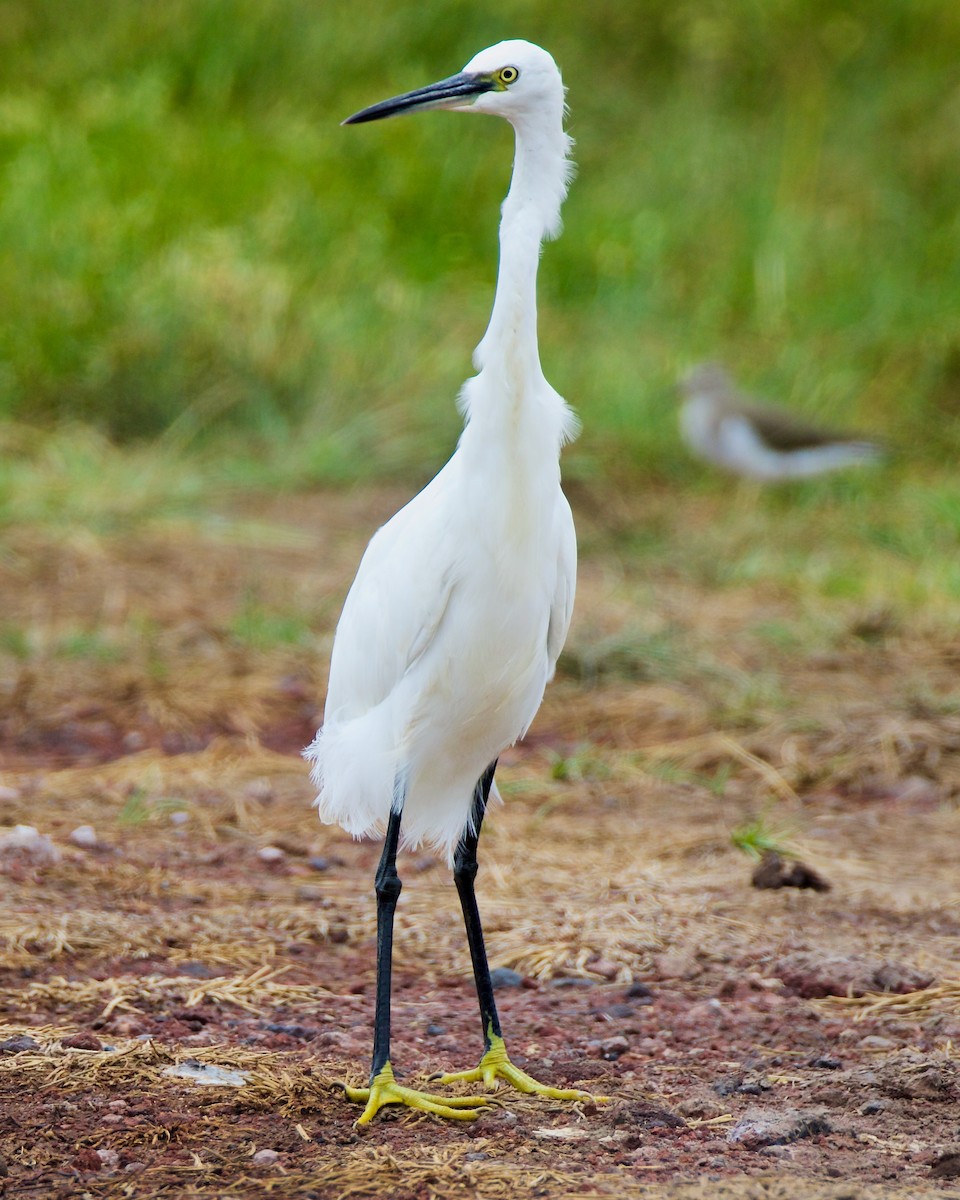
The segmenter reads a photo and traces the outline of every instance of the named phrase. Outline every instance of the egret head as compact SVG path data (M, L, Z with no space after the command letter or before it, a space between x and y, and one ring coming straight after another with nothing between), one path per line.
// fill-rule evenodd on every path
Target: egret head
M507 40L481 51L457 74L427 86L376 104L349 117L343 124L362 123L408 112L442 108L490 113L516 122L533 113L550 112L562 117L564 92L561 76L551 55L538 46L523 40Z

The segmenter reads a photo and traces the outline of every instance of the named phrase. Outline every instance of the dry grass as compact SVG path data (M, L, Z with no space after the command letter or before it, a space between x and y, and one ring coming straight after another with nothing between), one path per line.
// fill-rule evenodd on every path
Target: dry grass
M12 546L0 569L28 650L7 651L0 691L0 734L6 755L0 825L34 824L60 847L61 861L44 867L0 858L4 884L0 906L0 1040L25 1033L40 1049L0 1057L0 1086L46 1095L184 1097L197 1118L178 1163L140 1172L132 1195L339 1197L510 1195L619 1196L617 1175L499 1148L495 1138L397 1148L317 1141L309 1171L290 1164L269 1176L248 1164L255 1142L226 1146L216 1099L173 1082L164 1070L189 1059L248 1072L239 1114L282 1114L284 1136L324 1139L334 1080L361 1071L370 1003L351 989L370 981L375 924L372 883L378 848L316 824L305 767L297 752L316 724L331 623L362 538L395 498L366 501L320 499L291 502L302 538L225 540L163 531L140 539ZM620 635L640 610L670 625L670 643L655 678L632 673L644 646L614 652L592 683L561 674L526 744L504 755L499 776L507 803L489 814L481 847L480 899L491 960L540 981L545 1002L553 980L679 979L687 993L711 996L724 970L763 989L782 955L814 945L925 970L936 982L915 994L830 998L820 1008L839 1023L898 1016L956 1018L957 798L960 793L960 720L954 704L956 644L924 620L868 641L848 633L857 611L834 614L830 643L780 649L757 633L758 619L804 623L786 592L714 591L665 574L653 580L588 559L571 647L580 656L595 633ZM469 965L456 898L445 866L416 851L401 857L405 886L397 918L396 971L436 994L459 975L466 1013ZM123 1020L173 1011L237 1018L245 1032L304 1018L348 1041L297 1045L282 1055L265 1046L125 1036ZM731 832L752 817L785 829L792 849L834 885L828 896L750 889L750 862L731 845ZM253 598L256 612L293 614L308 640L254 647L235 633ZM633 1163L629 1195L683 1199L793 1195L745 1183L738 1192L636 1182L659 1164ZM120 657L69 657L62 638L85 627L121 649ZM63 1047L63 1039L95 1024L113 1048L93 1052ZM128 1129L101 1144L136 1146L172 1137L162 1128ZM411 1037L404 1047L413 1070L445 1055ZM644 1069L642 1087L663 1087L673 1068L667 1058ZM96 829L100 847L82 851L68 837L82 823ZM123 1195L93 1176L83 1182L91 1197ZM266 845L285 851L275 868L257 856ZM536 1104L511 1097L511 1109L533 1120ZM842 1193L812 1184L802 1195L832 1200ZM536 1052L536 1024L523 1051Z

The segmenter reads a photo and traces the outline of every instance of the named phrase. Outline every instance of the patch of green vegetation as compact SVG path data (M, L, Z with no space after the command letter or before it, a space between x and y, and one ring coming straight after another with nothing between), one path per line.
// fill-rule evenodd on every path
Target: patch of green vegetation
M757 816L741 824L731 831L731 841L734 847L758 861L768 852L776 853L782 857L792 857L787 844L788 836L785 831L772 828L764 816Z
M133 788L130 792L116 818L118 824L122 826L138 826L184 809L185 803L182 799L153 795L143 788Z
M21 627L5 624L0 627L0 652L10 655L17 659L24 661L30 658L32 652L28 633Z
M591 685L615 678L643 681L677 678L685 672L690 653L681 650L679 631L669 630L650 633L641 630L625 629L612 636L599 638L581 637L567 646L562 653L558 666L561 673Z
M86 659L104 663L114 663L123 661L127 653L125 649L100 631L91 630L72 633L61 639L56 645L56 654L61 657L71 659Z
M612 772L609 763L608 764L592 745L578 748L572 755L562 756L558 754L553 756L550 769L550 776L552 780L567 782L600 781L611 778Z
M295 5L286 0L205 0L134 6L123 0L7 0L0 29L7 67L0 96L0 291L17 300L0 319L0 530L27 525L115 534L154 520L196 521L226 490L296 488L402 476L413 491L451 451L461 423L453 402L487 318L495 280L497 210L510 176L510 133L502 124L443 113L345 130L338 121L354 108L454 70L480 47L518 30L552 49L568 82L579 172L565 209L566 234L544 252L538 309L546 374L582 413L584 434L564 455L564 476L587 493L691 494L704 508L678 541L667 505L622 532L621 556L721 588L789 588L817 618L830 606L935 607L948 622L960 598L960 483L960 347L955 319L960 240L956 201L956 103L948 82L960 53L960 8L934 0L785 0L775 5L667 0L617 7L507 0L493 12L454 0L435 0L428 30L415 7ZM884 435L894 453L881 468L763 491L721 478L690 458L677 437L675 378L693 360L723 359L746 387L821 420ZM682 679L705 664L666 635L629 634L562 661L577 678ZM250 619L233 633L258 644L300 639L296 627Z
M641 754L640 759L645 773L665 782L700 787L704 788L717 797L723 797L732 771L730 764L722 764L711 775L692 771L669 759L646 759Z
M454 70L479 48L517 30L548 45L565 71L580 173L565 211L567 234L544 255L540 304L544 360L551 378L585 415L584 436L567 456L567 476L695 481L700 471L679 448L672 395L677 371L696 358L721 357L756 388L819 417L864 423L925 460L951 461L960 447L960 347L952 318L960 254L955 197L956 111L948 80L960 53L960 15L941 0L784 0L776 5L665 0L618 8L508 0L493 12L451 0L434 2L427 31L418 9L359 3L305 7L285 0L177 0L145 6L118 0L8 0L0 38L10 49L0 107L0 286L17 304L0 328L0 415L25 422L88 422L125 441L163 433L175 449L218 441L231 430L244 471L301 482L432 471L451 448L459 422L452 402L489 311L495 263L497 208L510 175L508 130L447 113L350 130L338 122L356 107Z
M266 650L279 646L307 645L312 639L312 631L303 617L288 613L276 612L250 602L232 617L228 626L229 632L241 644L252 649Z

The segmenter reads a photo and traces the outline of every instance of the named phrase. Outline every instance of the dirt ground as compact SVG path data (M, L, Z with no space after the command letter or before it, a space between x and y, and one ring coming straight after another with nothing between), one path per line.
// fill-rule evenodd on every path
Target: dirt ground
M513 1059L548 1083L579 1086L609 1100L563 1104L500 1090L476 1122L457 1124L390 1109L363 1132L336 1082L363 1080L371 1045L376 847L317 824L301 750L318 724L332 627L364 541L398 498L383 491L252 502L218 520L101 536L20 531L0 545L3 644L0 686L0 1185L10 1197L385 1197L412 1200L540 1196L853 1200L960 1195L960 886L957 869L960 734L956 682L960 643L934 622L909 626L838 604L822 642L791 636L810 621L786 589L708 586L693 575L629 561L586 517L580 593L570 647L528 741L502 758L503 804L485 825L478 888L492 965L513 970L497 997ZM448 867L421 851L402 854L394 988L394 1064L410 1080L476 1063L482 1044L462 929ZM754 863L730 838L756 820L830 889L751 887ZM669 504L678 529L703 519L695 501Z

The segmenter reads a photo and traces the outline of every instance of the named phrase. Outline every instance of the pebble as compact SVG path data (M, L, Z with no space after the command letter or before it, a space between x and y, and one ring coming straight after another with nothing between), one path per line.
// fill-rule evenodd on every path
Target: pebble
M244 789L244 794L246 798L260 803L267 804L271 802L273 798L273 789L269 781L263 777L249 782Z
M119 1156L117 1151L110 1148L102 1148L95 1151L100 1159L103 1166L111 1169L116 1168L119 1164Z
M511 968L503 967L496 967L490 973L491 983L494 989L513 988L521 987L523 983L523 976Z
M88 1032L81 1032L61 1039L61 1044L64 1048L91 1051L99 1051L103 1048L100 1039Z
M614 980L619 972L620 968L619 964L612 961L600 958L587 964L587 969L593 973L609 981Z
M322 900L325 895L324 889L316 885L305 884L296 888L295 894L295 898L300 901L307 902L316 902Z
M629 1041L624 1035L617 1035L605 1039L601 1041L600 1046L601 1053L603 1058L608 1061L615 1061L629 1050Z
M139 1161L133 1161L126 1164L124 1168L124 1171L129 1174L136 1174L145 1170L147 1165L145 1162Z
M60 852L48 836L40 834L35 827L24 825L16 825L12 830L0 837L0 854L26 858L39 865L48 865L58 863L61 857Z
M136 1037L142 1034L144 1030L143 1020L132 1016L121 1015L116 1017L112 1020L111 1027L114 1034L119 1037Z
M185 811L175 811L170 814L170 820L173 825L178 826L186 825L190 818L190 814Z
M308 858L308 864L311 869L318 872L323 872L328 870L332 864L329 858L319 855L313 855Z
M862 1049L879 1050L895 1049L897 1043L892 1039L878 1035L867 1035L859 1040L858 1044Z
M692 953L680 950L671 950L654 956L653 961L654 967L659 977L663 979L690 979L701 973L701 967Z
M27 1035L18 1035L6 1039L0 1042L0 1053L17 1053L25 1051L39 1050L40 1046L33 1038Z
M277 1162L280 1156L276 1150L270 1149L263 1149L256 1152L252 1158L252 1162L257 1165L264 1166L272 1165Z
M95 849L99 844L97 836L93 827L89 825L83 825L74 829L69 835L69 841L73 844L83 849Z
M15 802L20 799L20 793L18 789L4 785L0 785L0 803L10 803Z
M813 1135L830 1132L832 1127L823 1110L805 1110L789 1109L781 1110L751 1109L727 1132L727 1141L732 1144L739 1144L754 1150L775 1145L782 1145Z
M282 862L286 856L285 851L275 846L265 846L257 852L258 859L265 864L270 865L276 864Z

